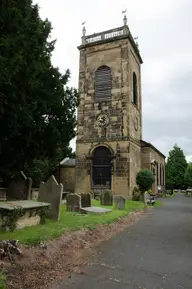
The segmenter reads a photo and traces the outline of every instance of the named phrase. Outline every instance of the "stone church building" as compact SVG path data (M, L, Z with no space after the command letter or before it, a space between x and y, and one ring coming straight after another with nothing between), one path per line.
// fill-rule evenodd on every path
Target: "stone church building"
M85 28L83 28L82 44L78 47L80 52L79 75L79 83L80 103L78 108L77 129L76 149L75 172L75 192L80 193L96 190L111 189L114 194L127 196L131 196L133 190L136 185L136 175L142 168L151 169L155 176L155 182L153 186L153 193L164 189L165 181L165 156L151 144L142 139L142 99L141 76L141 64L143 63L138 46L131 34L125 16L123 26L117 28L86 36Z

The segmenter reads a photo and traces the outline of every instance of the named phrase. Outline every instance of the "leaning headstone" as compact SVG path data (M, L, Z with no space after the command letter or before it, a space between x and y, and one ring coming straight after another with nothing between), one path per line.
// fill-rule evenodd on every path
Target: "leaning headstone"
M82 195L81 193L81 207L83 208L87 207L91 207L91 194L87 193L83 193Z
M32 180L31 178L27 178L23 171L22 171L17 174L10 183L7 190L7 199L16 200L30 200L31 198Z
M81 204L81 196L77 194L71 193L73 194L68 194L66 199L66 203L67 211L74 212L80 212Z
M44 183L45 182L41 182L39 192L39 201L47 203L50 203L49 216L50 218L58 220L60 219L60 212L62 201L63 185L58 183L53 175Z
M113 204L113 199L112 192L109 190L104 191L101 195L101 205L104 206L112 206Z
M120 196L116 196L114 197L115 209L120 210L125 210L126 199L124 197Z

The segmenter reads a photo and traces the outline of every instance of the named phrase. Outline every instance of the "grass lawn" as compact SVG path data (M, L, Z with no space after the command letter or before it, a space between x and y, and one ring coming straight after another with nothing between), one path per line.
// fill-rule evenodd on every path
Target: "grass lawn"
M112 212L104 214L98 215L94 214L80 215L76 213L66 212L66 205L63 205L61 209L61 216L60 221L47 220L46 224L32 227L25 228L22 230L17 230L13 232L0 232L0 240L7 239L18 239L21 243L30 244L37 244L38 242L56 238L62 235L66 231L74 231L79 229L84 228L94 229L97 225L102 224L108 224L113 222L119 218L126 216L131 212L137 210L142 209L146 206L141 202L130 201L126 201L126 209L122 211L120 210L116 210L112 207L108 206L106 208L113 209ZM92 202L92 206L100 206L100 201L94 201ZM160 204L157 200L156 207Z

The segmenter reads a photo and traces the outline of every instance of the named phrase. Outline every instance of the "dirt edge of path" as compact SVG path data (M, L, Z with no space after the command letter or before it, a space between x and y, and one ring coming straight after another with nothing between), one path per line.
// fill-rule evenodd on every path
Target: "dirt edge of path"
M70 278L71 274L76 273L82 273L94 248L95 247L104 241L108 240L113 236L124 230L127 227L132 226L142 217L150 215L150 209L146 209L134 212L123 218L118 219L114 223L106 225L100 225L94 230L85 229L74 232L66 233L57 239L46 242L47 248L21 246L23 253L22 258L17 259L13 265L7 262L1 263L1 268L6 269L8 273L7 276L7 289L40 289L51 288L52 285L62 283L66 278Z

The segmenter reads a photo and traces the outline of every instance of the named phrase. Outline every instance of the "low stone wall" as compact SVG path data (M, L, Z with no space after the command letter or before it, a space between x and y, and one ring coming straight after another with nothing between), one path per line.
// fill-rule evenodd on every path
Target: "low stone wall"
M71 167L66 166L66 168L63 164L63 166L59 166L57 169L56 176L56 181L57 179L58 183L62 183L63 185L64 190L70 192L70 193L74 193L75 189L75 166Z

